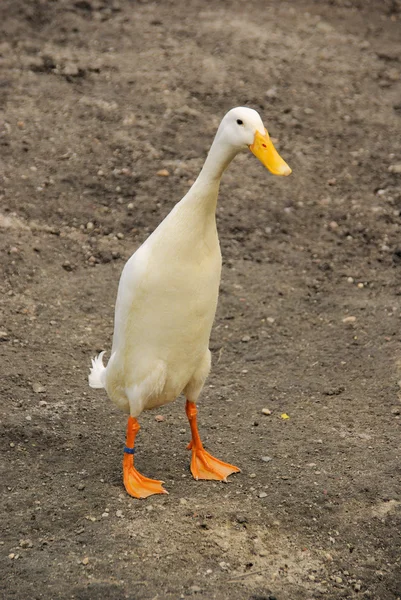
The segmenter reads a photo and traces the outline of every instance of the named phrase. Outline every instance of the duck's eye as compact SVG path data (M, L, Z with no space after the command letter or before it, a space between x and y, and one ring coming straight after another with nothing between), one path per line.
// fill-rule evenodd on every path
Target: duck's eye
M237 119L237 121L236 121L238 125L243 125L243 121L241 119Z

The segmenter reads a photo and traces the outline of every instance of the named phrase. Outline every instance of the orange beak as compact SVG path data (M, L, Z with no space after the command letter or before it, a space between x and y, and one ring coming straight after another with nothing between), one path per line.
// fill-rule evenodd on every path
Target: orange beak
M266 129L264 136L258 131L256 131L253 144L249 146L251 151L270 172L276 175L287 176L291 174L292 170L280 156L274 146Z

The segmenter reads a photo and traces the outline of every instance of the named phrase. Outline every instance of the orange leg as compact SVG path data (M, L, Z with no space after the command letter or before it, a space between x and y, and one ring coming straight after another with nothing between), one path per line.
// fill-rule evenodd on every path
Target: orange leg
M165 494L169 493L162 487L162 481L154 480L145 477L138 472L134 466L134 445L136 436L139 431L140 427L137 419L130 416L128 419L127 429L126 444L123 461L123 475L124 485L127 493L136 498L145 498L154 494Z
M218 480L227 481L227 477L233 473L240 472L240 469L232 465L219 460L214 457L205 450L201 441L198 430L196 418L197 410L195 403L186 400L186 412L190 426L192 435L192 439L187 448L192 450L191 467L191 471L194 479Z

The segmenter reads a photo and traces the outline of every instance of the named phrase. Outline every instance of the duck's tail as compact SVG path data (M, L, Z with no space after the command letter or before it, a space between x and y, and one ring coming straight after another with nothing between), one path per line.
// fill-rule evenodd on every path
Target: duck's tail
M99 355L92 359L92 366L88 378L90 388L105 388L105 376L106 368L103 364L103 355L106 353L103 350Z

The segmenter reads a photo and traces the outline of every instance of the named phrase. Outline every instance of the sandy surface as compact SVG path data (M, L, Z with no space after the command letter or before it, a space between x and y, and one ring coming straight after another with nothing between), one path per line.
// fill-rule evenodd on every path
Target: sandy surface
M401 7L399 1L190 1L141 2L89 0L2 0L0 11L0 127L1 371L2 500L0 562L4 599L103 599L159 600L191 597L222 600L328 600L351 599L395 600L401 596L400 467L401 165ZM170 494L138 502L125 495L120 476L126 417L107 400L105 393L87 388L89 360L99 350L110 349L116 288L124 262L185 193L201 167L221 116L236 104L259 109L281 153L294 170L290 179L273 178L250 153L237 158L223 179L217 217L224 262L220 301L212 338L213 368L200 402L199 423L206 446L216 455L243 468L227 485L193 481L189 474L188 429L182 399L159 411L166 419L156 423L154 412L142 415L136 464L145 475L163 479ZM156 174L167 168L167 178Z

